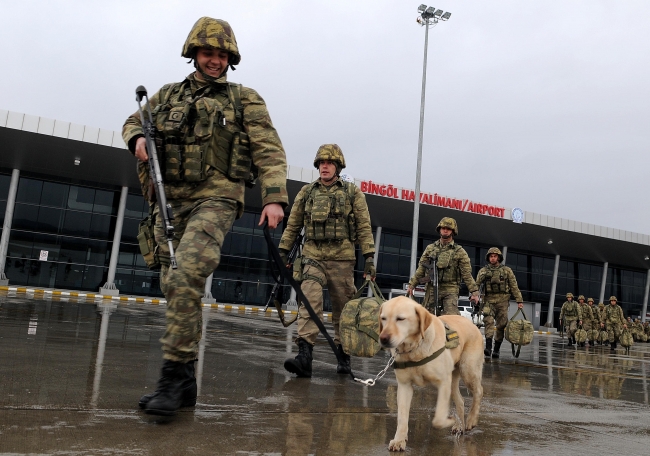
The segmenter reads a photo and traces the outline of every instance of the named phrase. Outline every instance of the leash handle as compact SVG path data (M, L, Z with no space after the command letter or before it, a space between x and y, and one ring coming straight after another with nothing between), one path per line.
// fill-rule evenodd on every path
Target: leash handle
M344 365L344 362L333 340L327 331L321 320L315 312L301 289L299 284L295 281L287 268L283 266L282 260L280 254L271 237L267 222L266 221L263 228L264 236L269 248L269 252L271 256L271 260L279 267L280 273L295 291L298 301L302 303L308 312L311 318L317 326L322 335L326 338L338 362ZM350 372L351 379L355 379L351 370Z

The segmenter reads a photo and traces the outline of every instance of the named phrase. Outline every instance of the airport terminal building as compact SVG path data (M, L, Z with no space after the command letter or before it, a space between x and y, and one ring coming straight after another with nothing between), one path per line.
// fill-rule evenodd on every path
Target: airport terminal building
M140 255L136 236L139 222L149 213L135 171L135 159L126 149L120 133L0 109L0 218L2 225L0 248L0 283L31 287L113 292L144 296L160 296L157 273L147 269ZM466 249L472 261L474 276L485 263L487 249L495 245L503 250L506 263L515 273L525 301L541 303L540 322L547 322L550 308L556 326L560 308L566 293L582 294L598 302L616 294L626 316L646 318L650 278L650 236L464 199L460 196L421 193L419 255L427 245L437 239L436 225L443 216L455 217L459 225L458 243ZM246 213L234 225L224 242L221 264L213 275L211 292L217 302L230 303L265 304L273 283L263 231L256 225L262 208L259 188L246 192ZM366 195L372 220L376 246L377 282L382 290L401 289L409 277L414 191L356 176L356 183ZM315 169L289 165L288 170L288 188L291 202L302 186L318 177ZM356 271L357 286L362 283L363 258L359 253ZM281 226L272 233L278 243L282 231ZM284 301L290 297L288 287L284 292Z

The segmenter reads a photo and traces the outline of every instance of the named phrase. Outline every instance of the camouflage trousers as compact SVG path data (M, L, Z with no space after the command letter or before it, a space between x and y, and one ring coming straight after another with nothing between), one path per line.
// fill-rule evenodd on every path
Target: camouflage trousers
M354 284L354 269L355 261L321 260L316 262L320 267L308 263L303 265L303 281L301 285L301 289L314 311L322 321L323 313L323 288L327 286L332 307L332 318L334 329L334 340L336 344L340 344L339 331L340 316L344 306L356 294L356 288ZM311 318L306 308L301 304L298 313L298 320L297 339L302 339L314 346L319 332L317 325ZM307 260L311 263L315 260Z
M489 306L490 311L486 318L485 313L483 321L485 326L485 338L493 338L497 341L502 341L504 338L504 330L508 322L509 297L505 299L502 301L492 302L484 308Z
M577 330L577 320L564 320L563 323L565 327L566 336L570 338L574 337Z
M426 289L425 296L423 302L424 307L428 309L430 313L437 315L437 308L442 310L441 315L460 315L460 311L458 309L458 289L446 290L441 287L438 293L438 301L436 306L433 287L428 285Z
M201 299L204 293L206 279L219 265L222 246L225 236L233 224L237 211L237 204L234 200L215 198L189 201L181 200L171 201L174 218L173 222L175 230L173 243L178 267L173 269L167 265L162 266L160 274L161 289L167 299L166 322L166 330L161 340L164 359L185 363L197 359L198 345L202 335L202 310ZM169 256L169 250L160 219L158 216L154 234L162 255Z
M611 343L619 341L621 335L623 330L622 324L618 323L606 323L606 329L608 333L609 342Z

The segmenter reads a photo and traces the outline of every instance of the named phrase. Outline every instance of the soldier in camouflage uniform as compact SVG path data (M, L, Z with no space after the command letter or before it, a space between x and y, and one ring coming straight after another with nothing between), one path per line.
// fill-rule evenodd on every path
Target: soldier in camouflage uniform
M483 291L483 307L482 311L484 316L486 345L484 351L485 357L499 358L500 347L503 341L505 328L508 321L509 300L512 295L518 304L519 309L523 309L523 299L514 274L511 268L501 264L503 260L502 252L497 247L493 247L488 250L486 257L488 264L481 269L477 276L476 283ZM494 351L491 350L494 337Z
M606 319L606 311L604 303L600 302L595 310L596 323L596 328L601 329L601 325L600 323ZM610 343L607 341L605 342L600 342L601 345Z
M640 318L636 318L632 324L630 329L634 339L635 342L641 341L641 335L644 332L643 325L639 319Z
M597 332L599 328L599 322L597 314L597 310L594 306L594 298L587 298L587 304L586 309L583 313L583 328L587 331L588 339L586 342L587 345L595 346L597 338Z
M585 299L584 295L579 295L578 300L578 304L580 308L581 317L582 323L582 327L587 333L587 337L589 337L589 332L591 328L591 322L593 318L593 315L587 303L585 303ZM588 343L588 338L587 341L578 344L583 347Z
M461 278L471 294L470 300L475 304L479 301L478 288L471 274L471 263L465 250L453 240L458 234L458 228L455 219L444 216L439 223L436 229L442 238L427 246L420 259L418 268L409 282L408 295L412 295L415 288L418 284L427 283L423 305L432 313L444 315L460 315L458 308L458 300ZM435 303L435 295L431 277L434 264L437 269L438 279L438 301Z
M161 340L164 360L161 377L155 392L141 398L140 405L149 414L173 415L180 406L193 405L196 401L196 382L194 376L194 364L201 335L201 301L206 279L219 265L221 248L226 234L235 220L243 214L245 181L251 176L251 164L258 168L263 207L260 222L268 221L269 227L274 228L282 221L288 200L286 188L286 157L278 135L273 126L263 99L252 89L227 82L226 71L239 63L241 58L233 31L226 21L204 17L195 23L183 47L182 56L194 61L195 71L181 82L166 85L151 97L145 110L151 110L157 130L157 141L167 200L172 207L175 236L173 241L178 265L177 269L170 268L168 247L159 216L154 229L161 263L161 288L167 299L166 330ZM145 163L148 159L140 117L137 112L127 118L123 128L123 138L129 149L139 160L140 177L148 180Z
M571 346L575 343L575 333L577 330L577 326L582 323L581 311L579 304L573 301L573 294L568 292L566 296L567 300L562 304L560 315L560 325L565 325L568 341L568 345Z
M614 295L609 298L610 305L605 307L605 316L604 320L601 320L601 327L605 328L608 332L610 347L610 351L614 352L623 329L628 327L621 307L617 303L617 299Z
M339 319L344 306L357 292L354 284L355 244L360 246L361 253L365 258L364 278L367 276L374 280L376 273L373 259L375 251L369 212L365 196L353 182L343 181L339 176L342 169L346 167L343 153L337 144L324 144L318 150L313 164L319 171L320 178L301 189L294 202L279 246L281 254L286 264L288 253L301 229L305 227L305 239L300 266L302 273L301 290L321 320L323 309L323 288L327 286L332 307L332 317L335 335L334 340L342 359L337 366L337 373L346 374L351 373L350 358L343 350L339 336ZM288 359L283 363L286 370L300 377L312 377L312 353L319 331L303 304L299 309L297 337L296 341L299 351L297 357Z

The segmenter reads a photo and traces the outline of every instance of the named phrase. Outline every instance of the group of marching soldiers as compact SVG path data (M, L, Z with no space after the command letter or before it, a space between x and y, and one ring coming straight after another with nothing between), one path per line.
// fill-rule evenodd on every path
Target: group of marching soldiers
M647 342L650 338L650 324L641 322L638 318L633 322L630 316L625 319L622 308L618 305L616 296L610 296L608 306L601 302L595 307L593 298L588 298L586 304L584 295L579 295L576 303L572 293L567 293L566 300L562 306L560 314L560 329L567 335L569 347L575 345L580 347L600 345L610 345L610 351L615 351L619 342L627 349L634 342Z

